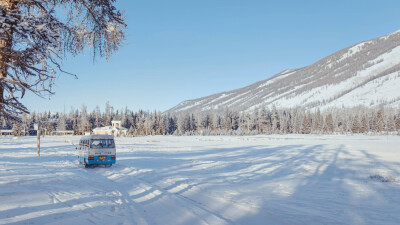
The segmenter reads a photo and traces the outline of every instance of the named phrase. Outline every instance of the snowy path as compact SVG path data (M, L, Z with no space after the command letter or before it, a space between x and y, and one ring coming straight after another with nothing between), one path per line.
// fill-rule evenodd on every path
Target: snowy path
M0 137L0 224L188 224L400 224L398 213L400 209L400 137L347 136L308 136L291 135L287 136L223 137L159 137L117 138L117 164L110 168L101 167L86 169L78 165L75 154L75 144L79 137L46 137L42 139L42 156L38 159L35 154L35 139L30 137L16 138ZM388 182L371 179L369 175L378 175L393 180Z

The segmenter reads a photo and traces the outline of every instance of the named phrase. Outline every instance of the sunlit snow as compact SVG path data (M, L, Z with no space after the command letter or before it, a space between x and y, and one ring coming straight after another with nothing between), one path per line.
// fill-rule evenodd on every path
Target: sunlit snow
M0 137L0 224L172 224L326 224L399 224L400 194L400 136L331 136L277 135L272 136L219 137L195 136L190 137L158 136L127 138L116 138L117 150L117 163L110 168L99 167L86 169L77 163L75 149L79 137L42 137L41 157L36 157L36 137L11 138Z

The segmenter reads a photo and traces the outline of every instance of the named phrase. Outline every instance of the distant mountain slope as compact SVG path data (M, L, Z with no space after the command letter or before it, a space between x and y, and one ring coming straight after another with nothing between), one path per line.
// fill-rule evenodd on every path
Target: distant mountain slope
M242 88L197 99L185 101L167 111L168 113L202 112L215 111L222 112L227 108L239 111L248 111L263 105L273 105L284 108L300 106L308 108L351 107L358 105L371 106L382 105L400 106L400 31L398 31L381 37L359 43L339 51L307 67L284 71L270 78Z

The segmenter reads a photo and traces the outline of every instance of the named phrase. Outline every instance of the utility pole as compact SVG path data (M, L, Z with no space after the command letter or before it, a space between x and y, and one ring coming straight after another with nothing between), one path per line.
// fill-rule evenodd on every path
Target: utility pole
M37 136L37 157L40 157L40 129L41 125L40 121L38 121Z

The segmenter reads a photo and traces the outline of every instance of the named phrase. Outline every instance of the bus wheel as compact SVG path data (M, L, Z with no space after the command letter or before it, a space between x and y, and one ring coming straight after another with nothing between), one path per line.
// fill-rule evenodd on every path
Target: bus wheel
M85 163L85 168L89 168L91 166Z

